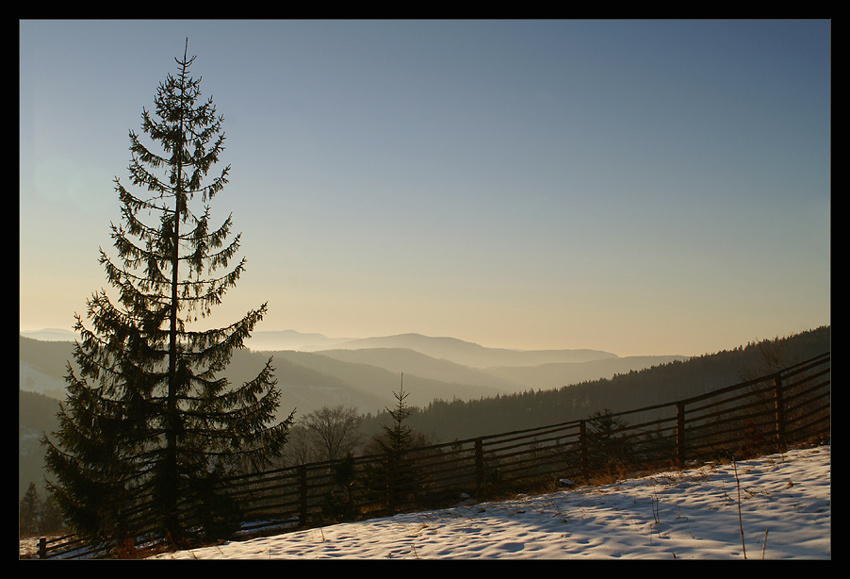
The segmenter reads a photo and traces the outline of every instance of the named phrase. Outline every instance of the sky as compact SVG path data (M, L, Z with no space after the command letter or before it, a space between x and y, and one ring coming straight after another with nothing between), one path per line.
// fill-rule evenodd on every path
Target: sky
M98 259L99 247L114 256L109 224L121 222L114 178L129 185L129 131L141 132L141 111L152 109L156 87L176 70L187 39L192 73L224 119L225 151L214 173L230 163L230 181L212 203L213 216L232 214L248 269L208 323L225 326L266 301L269 312L255 331L294 330L338 337L367 337L411 333L453 337L487 346L522 349L592 348L628 355L699 355L830 324L831 23L825 20L491 21L20 20L20 329L72 328L76 312L85 318L87 298L108 285Z

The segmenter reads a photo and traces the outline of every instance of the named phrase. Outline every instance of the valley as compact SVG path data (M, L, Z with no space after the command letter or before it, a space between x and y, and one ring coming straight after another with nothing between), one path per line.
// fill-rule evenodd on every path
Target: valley
M394 406L394 393L403 385L408 405L417 408L410 425L436 442L507 431L582 418L606 408L616 411L685 398L740 381L744 372L766 373L765 360L773 357L789 364L830 350L830 326L826 326L786 338L778 338L692 358L677 356L619 357L612 353L584 350L520 351L493 349L451 338L435 338L412 334L362 340L336 340L286 331L292 350L236 350L225 375L235 384L252 379L271 356L281 394L280 419L295 409L297 419L327 405L354 408L363 416L364 435L379 431L386 408ZM74 347L73 341L36 339L21 332L19 350L19 488L22 495L30 481L42 481L41 434L54 431L59 402L64 399L64 375ZM261 333L258 345L280 345Z

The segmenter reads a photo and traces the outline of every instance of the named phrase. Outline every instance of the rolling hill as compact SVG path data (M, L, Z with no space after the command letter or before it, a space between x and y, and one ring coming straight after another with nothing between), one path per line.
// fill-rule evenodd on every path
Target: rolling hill
M236 352L226 375L234 384L252 378L269 356L273 357L284 406L298 408L299 414L306 414L322 406L342 404L355 407L363 413L378 412L393 404L393 392L399 388L402 373L410 404L422 406L435 399L474 399L535 388L555 387L644 368L682 357L652 357L620 358L611 353L589 350L558 350L524 351L489 348L452 338L435 338L414 334L342 341L317 335L286 331L261 333L260 345L285 337L291 344L320 341L324 344L297 350L258 351L253 348ZM19 383L21 390L40 393L59 399L64 398L64 378L67 361L72 358L73 343L69 341L50 341L20 336Z
M412 350L433 358L446 360L462 365L480 369L493 366L533 366L546 363L569 362L579 362L607 358L617 358L615 354L607 352L583 349L577 350L532 350L528 351L499 348L489 348L470 342L448 337L431 337L410 333L392 336L365 338L339 342L332 348L325 346L306 347L304 351L319 352L331 349L340 350L354 350L384 348Z
M225 375L235 384L253 378L271 355L282 396L279 414L282 418L296 409L296 419L324 406L351 406L374 421L386 407L393 407L403 372L408 405L425 409L435 401L450 403L452 427L460 423L476 432L483 426L475 416L482 413L494 422L489 429L526 427L509 423L520 414L530 420L528 400L514 397L536 392L551 397L556 389L575 384L575 393L610 392L621 403L638 404L630 398L636 394L642 406L651 388L670 391L664 398L681 396L685 385L699 381L701 389L734 382L745 351L737 350L725 356L720 374L720 357L713 355L687 360L680 356L640 357L619 357L610 353L586 350L523 351L492 349L450 338L431 338L414 334L339 342L328 339L313 352L289 350L267 351L237 350ZM64 399L64 378L67 361L72 358L73 342L37 340L20 335L19 355L19 415L20 493L24 492L29 481L39 481L42 451L37 439L54 427L59 401ZM829 327L798 335L791 348L796 355L818 354L829 347ZM443 420L443 426L428 429L455 436L467 436L466 432L452 432ZM487 409L497 403L505 408L497 412ZM559 406L554 400L545 403L546 409ZM531 412L543 419L545 411ZM630 379L611 382L612 377ZM511 405L522 405L520 413ZM627 386L628 396L619 388ZM301 339L291 333L289 339ZM605 404L611 406L609 394Z
M673 356L634 356L618 358L606 358L582 362L548 363L529 367L504 366L485 368L483 371L493 376L518 385L523 388L540 389L558 388L563 386L609 377L676 361L683 361L687 357L671 355Z

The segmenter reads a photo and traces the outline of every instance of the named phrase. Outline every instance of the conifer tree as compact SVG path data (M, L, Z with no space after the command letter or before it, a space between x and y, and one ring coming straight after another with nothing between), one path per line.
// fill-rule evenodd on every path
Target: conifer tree
M385 473L383 475L386 481L387 504L391 510L395 509L406 494L412 491L417 477L416 469L410 458L405 454L415 446L414 429L404 422L413 414L414 409L407 405L406 400L409 393L404 391L402 373L400 392L394 393L397 403L394 409L385 408L393 420L390 425L381 424L383 435L376 438L375 441L384 460Z
M220 374L266 312L266 303L226 327L192 331L199 317L207 317L244 271L245 258L234 264L241 236L231 234L231 216L214 228L208 203L225 187L230 166L212 179L206 177L224 149L221 122L211 98L201 102L200 81L189 76L188 40L182 61L177 58L178 75L169 74L156 90L154 115L143 108L141 129L158 148L144 145L139 135L130 130L130 178L135 194L115 179L122 217L121 225L111 225L116 258L100 250L100 261L118 300L101 290L87 300L89 325L77 314L76 369L68 363L66 399L60 411L55 443L45 436L46 465L56 478L48 484L74 532L98 541L122 541L139 533L141 521L155 521L154 531L177 540L186 536L185 505L208 499L209 484L234 463L263 467L281 453L293 418L276 419L280 396L270 359L254 379L236 387Z
M378 438L377 443L382 452L389 456L398 457L413 446L413 429L405 421L413 412L412 408L406 404L406 399L409 393L404 391L402 374L402 384L399 392L393 392L397 402L395 409L386 409L393 421L390 425L381 424L384 434L383 438Z
M31 482L24 496L19 503L19 533L22 538L32 536L41 531L41 526L39 523L40 508L37 488L35 484Z

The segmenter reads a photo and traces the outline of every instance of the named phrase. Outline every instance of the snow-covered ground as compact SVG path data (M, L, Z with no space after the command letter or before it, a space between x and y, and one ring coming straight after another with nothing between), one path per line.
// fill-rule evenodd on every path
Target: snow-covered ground
M597 487L580 487L539 496L520 496L505 502L476 504L337 525L159 555L159 559L565 559L577 558L720 559L831 559L830 446L819 446L728 464L707 465L690 470L665 472Z

